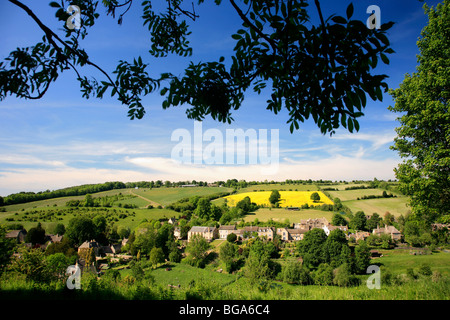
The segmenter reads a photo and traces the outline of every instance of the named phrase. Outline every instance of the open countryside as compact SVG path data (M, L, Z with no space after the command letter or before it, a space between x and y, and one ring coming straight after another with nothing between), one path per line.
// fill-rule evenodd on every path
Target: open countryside
M83 265L82 287L76 294L87 299L92 296L119 299L135 299L138 286L147 290L138 298L149 299L181 299L197 297L204 299L444 299L449 297L450 257L448 250L448 226L437 224L427 238L412 234L407 229L409 210L406 204L408 198L397 191L395 182L373 181L339 182L321 181L275 182L269 183L229 180L207 184L177 183L140 183L118 184L116 189L89 194L26 202L26 195L6 197L4 203L12 201L23 202L1 206L0 224L5 225L4 237L15 240L17 249L28 243L42 252L42 264L50 266L54 255L62 259ZM309 234L324 235L323 242L332 237L343 237L339 245L349 252L344 273L336 257L322 262L312 260L304 243L313 248ZM2 276L1 292L10 296L26 294L30 275L18 273L17 260L11 259ZM100 235L75 241L71 224L82 218L101 227ZM370 264L380 265L384 283L379 291L367 288L365 269ZM267 270L263 272L252 265L253 250L258 246L268 254L257 258L267 260ZM42 292L43 297L65 292L64 282L48 275L55 289ZM96 291L86 284L95 275L105 289ZM272 205L268 199L274 190L280 191L279 205ZM31 239L37 228L45 231L45 235L40 241ZM360 249L368 250L364 262L360 262ZM318 192L320 200L311 200L311 194ZM370 211L361 211L360 207L367 207ZM342 271L345 275L342 279L338 276ZM353 209L356 202L359 206L357 210ZM20 252L27 252L26 245Z

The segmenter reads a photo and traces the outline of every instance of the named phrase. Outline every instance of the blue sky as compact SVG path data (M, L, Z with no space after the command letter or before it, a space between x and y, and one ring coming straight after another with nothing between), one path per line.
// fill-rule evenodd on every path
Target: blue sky
M147 113L142 120L129 120L126 107L106 95L103 100L82 98L74 72L70 71L63 74L50 88L44 98L36 101L23 100L10 97L0 102L0 195L4 196L13 192L50 190L74 185L112 181L169 180L173 181L190 180L216 181L231 178L251 180L320 179L344 180L363 179L394 179L394 169L400 161L397 153L389 149L395 136L396 116L386 109L393 104L391 97L385 93L383 103L369 100L360 123L360 132L351 134L342 127L332 136L322 135L312 119L302 124L300 130L291 134L286 123L288 117L286 111L276 115L265 109L267 96L263 94L259 96L249 91L241 108L233 113L234 121L231 125L219 123L207 118L202 124L203 130L218 129L225 135L226 129L279 129L279 167L276 174L263 175L259 165L192 165L173 162L171 152L178 143L170 139L174 129L185 129L194 134L194 122L185 117L186 106L162 110L162 98L156 93L143 98ZM190 61L217 61L221 55L229 60L234 43L230 35L240 27L240 21L226 0L219 7L207 1L195 10L201 16L192 26L191 44L194 50L192 57L182 58L174 56L162 59L153 58L148 54L149 36L140 18L140 5L135 3L120 27L101 9L101 17L81 45L90 55L90 59L111 73L120 59L129 60L141 55L153 76L168 71L179 75ZM390 55L391 64L387 66L381 65L375 71L389 75L388 83L391 88L397 88L407 73L415 72L417 49L416 42L427 21L421 2L414 0L383 1L377 0L354 0L354 17L365 22L368 16L365 9L372 4L380 6L382 23L392 21L397 22L388 34L395 54ZM0 3L0 60L4 59L12 49L34 45L43 36L26 13L6 0ZM58 28L53 9L48 6L48 1L23 0L43 22L54 28ZM322 1L322 9L326 17L334 13L345 16L345 11L350 1ZM92 68L82 68L84 75L98 75ZM313 6L309 9L314 21L317 17ZM435 5L440 1L426 1L430 5Z

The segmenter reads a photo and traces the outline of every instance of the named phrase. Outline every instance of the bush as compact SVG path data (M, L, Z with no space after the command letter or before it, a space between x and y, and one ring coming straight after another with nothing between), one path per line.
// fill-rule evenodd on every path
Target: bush
M432 272L431 267L427 264L425 263L421 265L418 271L419 273L420 274L426 276L431 276L432 274Z
M237 239L237 235L234 233L230 233L227 237L227 241L231 243L235 242Z

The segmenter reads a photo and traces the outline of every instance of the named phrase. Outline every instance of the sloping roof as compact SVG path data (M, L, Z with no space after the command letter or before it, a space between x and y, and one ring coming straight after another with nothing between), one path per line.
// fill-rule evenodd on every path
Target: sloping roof
M295 228L293 229L285 229L291 234L303 234L309 231L308 229L303 229Z
M219 228L219 230L236 230L236 225L221 225Z
M81 245L80 245L79 249L88 248L94 248L99 247L98 243L96 241L90 240L92 241L86 241Z
M197 226L193 226L190 230L189 232L197 232L199 233L212 232L216 229L215 227L211 227Z
M18 238L16 237L20 234L18 233L22 230L13 230L11 231L7 233L6 233L5 237L8 238Z
M257 232L259 229L259 227L257 226L247 226L242 230L249 232Z
M61 236L59 235L53 235L52 234L48 235L48 236L52 242L61 242L63 237L61 234Z

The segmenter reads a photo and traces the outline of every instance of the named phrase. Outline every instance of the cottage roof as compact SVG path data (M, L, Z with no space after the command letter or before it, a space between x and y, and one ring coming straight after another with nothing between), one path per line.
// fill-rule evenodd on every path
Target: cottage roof
M197 232L199 233L212 232L216 229L215 227L211 227L197 226L193 226L190 230L189 232Z
M245 228L244 226L244 231L251 232L256 232L260 229L259 228L258 226L246 226Z
M303 229L295 228L293 229L285 229L291 234L303 234L309 231L308 229Z
M221 225L219 228L219 230L236 230L236 225Z
M6 238L17 238L17 237L19 234L21 230L13 230L11 231L7 233L6 233L5 237L6 235Z
M99 247L99 246L97 242L93 240L89 241L85 241L82 245L80 245L79 249L88 248L94 248Z

